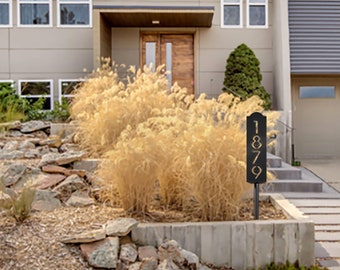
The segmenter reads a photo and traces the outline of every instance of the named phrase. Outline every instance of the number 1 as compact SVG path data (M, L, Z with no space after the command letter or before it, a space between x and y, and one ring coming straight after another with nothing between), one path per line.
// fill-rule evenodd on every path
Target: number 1
M255 125L255 133L258 134L258 121L256 120L254 121Z

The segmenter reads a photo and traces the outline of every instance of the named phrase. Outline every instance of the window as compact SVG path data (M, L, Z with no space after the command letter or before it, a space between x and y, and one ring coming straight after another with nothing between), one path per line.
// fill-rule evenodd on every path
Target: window
M12 26L12 1L10 0L0 0L0 27L8 27Z
M58 26L75 26L80 27L82 26L87 27L92 25L92 5L91 0L58 0Z
M73 92L79 85L83 80L59 80L59 101L60 105L62 103L62 99L63 97L67 99L69 102L71 101L73 96Z
M310 98L335 98L335 86L301 86L299 89L299 97L303 99Z
M18 0L18 21L19 19L18 26L52 26L51 11L52 7L51 0Z
M268 20L267 16L268 12L268 0L247 0L247 26L250 27L268 27Z
M45 98L45 102L43 108L45 110L49 110L53 109L52 98L52 80L19 80L18 85L19 90L19 94L22 98L26 98L32 102L36 101L41 97Z
M222 8L221 6L222 14L222 27L241 27L242 25L242 0L221 0L222 2Z

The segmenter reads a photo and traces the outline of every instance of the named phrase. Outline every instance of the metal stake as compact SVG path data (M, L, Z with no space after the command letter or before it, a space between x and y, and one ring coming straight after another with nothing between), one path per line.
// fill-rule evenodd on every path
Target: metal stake
M254 183L254 219L257 220L259 219L259 183Z

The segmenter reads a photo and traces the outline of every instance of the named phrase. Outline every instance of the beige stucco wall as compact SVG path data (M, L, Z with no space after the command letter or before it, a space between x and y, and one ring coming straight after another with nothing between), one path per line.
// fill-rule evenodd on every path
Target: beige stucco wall
M57 10L56 1L53 1L52 12L52 19L53 25L50 27L17 27L17 1L13 1L13 27L9 28L0 28L0 80L6 80L10 79L15 81L28 79L33 80L53 79L53 95L56 101L58 97L58 79L78 79L85 76L84 69L92 72L93 64L92 57L93 53L92 44L92 27L84 28L61 28L57 27Z
M58 79L77 79L87 74L83 72L83 68L89 72L99 65L99 52L111 51L112 60L129 65L139 65L139 39L140 31L157 31L153 28L107 28L95 9L93 13L93 28L57 28L57 10L56 1L53 1L53 27L17 27L17 3L13 0L13 28L0 28L0 79L54 79L54 90L58 87ZM198 0L174 1L135 1L126 0L109 2L117 5L182 6L214 6L215 10L211 28L190 28L162 29L162 31L186 31L195 33L196 49L195 53L196 73L196 94L207 93L211 98L220 94L223 84L226 60L232 50L240 44L244 43L254 50L261 63L261 69L263 77L262 83L271 95L278 86L274 81L274 72L280 73L284 71L274 67L278 62L274 56L277 51L273 46L273 42L276 20L274 20L274 10L280 12L281 5L275 1L269 0L269 28L263 29L250 29L246 27L246 0L243 0L243 28L235 29L221 28L221 0L210 0L202 1ZM93 0L93 5L108 5L108 1ZM284 104L288 104L287 99L283 99Z
M169 2L149 1L143 1L143 5L150 6L214 6L215 10L211 28L177 28L173 29L141 28L112 28L112 57L115 63L139 66L139 36L141 31L175 31L195 33L196 41L195 61L196 63L196 95L203 93L207 93L209 97L215 97L222 93L222 91L226 61L231 51L242 43L247 44L255 53L261 63L261 70L263 77L262 83L268 92L273 96L274 83L273 78L273 57L272 12L273 6L272 1L269 1L269 27L264 29L250 29L246 27L246 1L244 0L243 7L243 28L235 29L225 28L221 28L221 4L220 0L213 0L209 1L173 1ZM114 5L141 5L140 1L115 1ZM95 1L98 5L103 4L107 5L107 1Z

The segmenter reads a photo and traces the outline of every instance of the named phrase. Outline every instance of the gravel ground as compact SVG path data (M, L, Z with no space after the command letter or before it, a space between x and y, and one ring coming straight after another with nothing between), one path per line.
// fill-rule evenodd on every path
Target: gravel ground
M102 204L98 204L87 207L79 208L64 207L50 212L32 212L30 217L21 223L17 223L12 217L2 215L0 218L0 269L5 270L21 269L26 270L55 269L61 270L62 269L68 270L93 269L84 259L80 251L79 245L67 245L60 242L60 239L70 234L79 233L89 229L94 229L114 218L126 216L122 209L109 207ZM159 222L198 221L198 220L179 212L174 211L170 212L154 211L151 214L144 217L132 216L141 222ZM285 219L284 214L273 207L268 203L261 203L260 212L260 219ZM247 220L252 219L251 212L252 206L243 209L242 219Z

